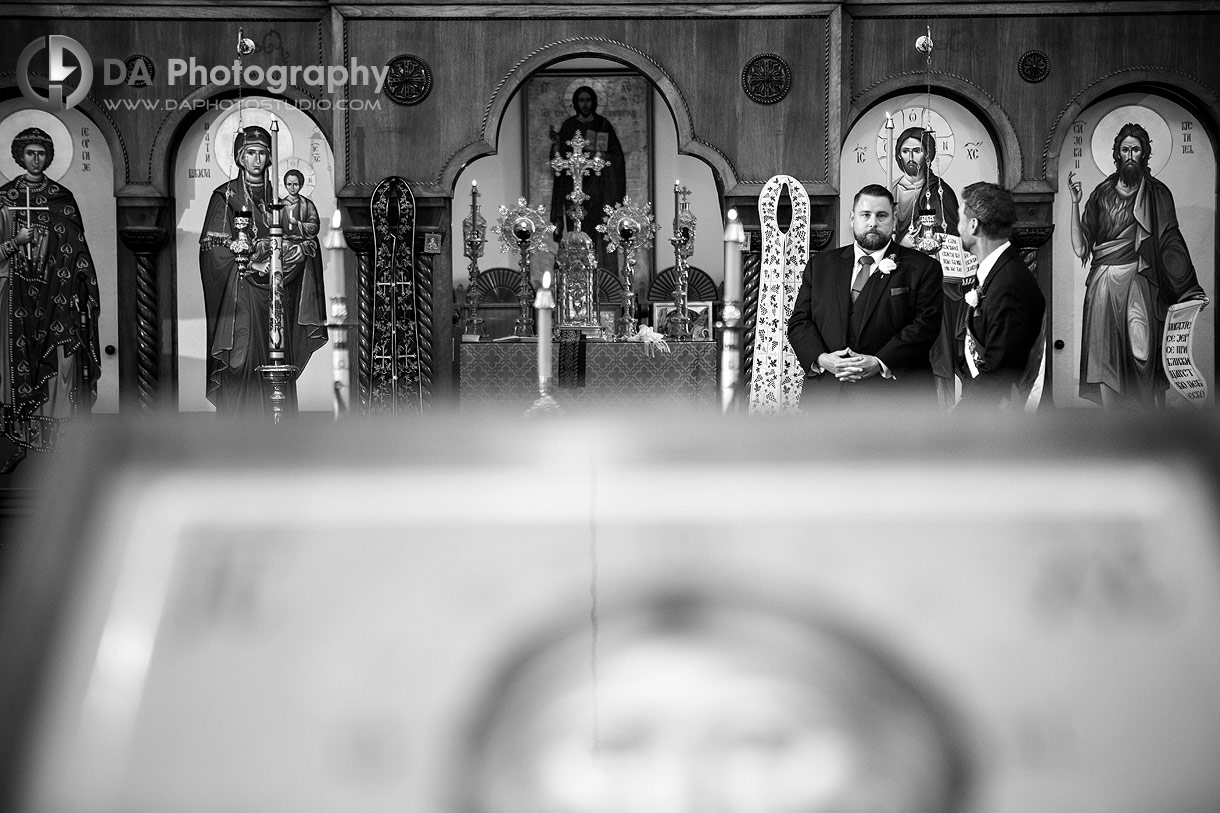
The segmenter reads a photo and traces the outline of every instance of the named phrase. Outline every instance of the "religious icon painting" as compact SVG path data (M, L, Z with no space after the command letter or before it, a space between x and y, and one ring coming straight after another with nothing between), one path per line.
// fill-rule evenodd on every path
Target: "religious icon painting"
M91 276L96 281L96 346L90 352L98 362L90 388L96 387L96 398L91 407L93 413L111 413L119 411L119 357L117 240L114 167L111 151L101 129L77 107L55 114L29 107L23 97L0 102L0 142L4 156L0 163L0 187L22 190L13 195L10 220L18 226L26 221L19 209L25 205L24 178L28 173L9 153L19 135L36 129L50 138L49 162L41 170L41 180L32 184L31 207L49 218L52 229L69 228L68 220L78 220L83 228L83 242L78 245L91 260ZM14 337L0 328L0 339L7 347ZM74 200L77 213L69 215L63 202ZM77 305L69 307L73 314L80 312ZM64 404L76 398L59 398ZM64 246L57 250L71 252Z
M1083 110L1067 131L1058 156L1053 245L1054 278L1052 320L1053 360L1053 390L1056 407L1189 408L1211 403L1215 377L1215 313L1208 308L1181 318L1170 315L1215 295L1216 155L1204 124L1186 108L1162 96L1132 92L1109 97Z
M292 321L309 334L293 346L312 348L308 354L302 349L290 363L301 368L296 382L297 408L305 412L333 410L333 375L330 353L325 351L326 332L313 322L325 323L326 298L339 292L337 275L321 246L336 206L333 151L325 135L308 113L284 101L262 98L211 110L195 121L179 142L173 168L174 195L180 206L177 217L178 408L185 413L221 409L222 387L216 387L218 346L208 347L208 321L217 317L215 302L210 312L205 291L201 284L201 248L231 229L222 217L218 225L209 223L214 196L221 190L251 187L234 153L238 132L258 127L274 145L275 173L265 172L268 191L275 184L274 199L285 204L282 217L286 243L284 256L293 269L299 266L310 281L304 296L296 296L291 310L304 303L305 311ZM257 275L250 278L252 285L266 284ZM273 161L269 144L266 170Z
M847 225L855 193L868 184L879 184L892 190L897 202L895 239L911 245L916 241L912 231L918 225L916 212L931 207L938 215L934 228L956 235L956 207L962 188L978 181L998 182L1000 170L998 148L979 116L961 103L938 94L910 93L888 98L866 111L850 129L840 159L841 196L839 225L840 245L851 240Z
M576 71L558 70L539 72L529 79L524 88L523 119L525 196L532 207L541 205L556 229L552 243L534 256L535 272L553 267L560 238L577 225L593 240L597 266L618 275L620 257L606 251L604 237L596 229L605 220L605 207L613 207L627 197L640 203L654 201L653 162L653 88L642 74L622 71ZM581 210L574 211L572 168L562 169L557 176L551 162L570 158L573 148L570 143L576 135L584 139L583 152L590 158L600 155L607 164L599 170L586 168L581 179ZM655 245L637 254L636 279L648 279L655 267Z
M691 321L691 338L696 341L708 341L712 340L713 309L714 303L709 301L687 301L687 314ZM666 337L674 332L670 323L677 317L678 313L672 302L656 302L651 305L652 328Z

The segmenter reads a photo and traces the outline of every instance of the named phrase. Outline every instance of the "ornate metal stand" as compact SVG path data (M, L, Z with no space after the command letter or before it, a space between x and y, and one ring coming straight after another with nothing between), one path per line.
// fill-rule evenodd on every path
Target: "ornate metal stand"
M521 310L521 314L514 324L514 335L521 337L531 336L534 332L534 323L531 311L533 289L530 279L530 261L534 252L538 250L554 231L554 225L549 223L541 206L531 210L524 198L519 198L517 204L511 208L500 206L501 217L493 230L500 236L503 251L515 251L519 254L521 278L518 296Z
M622 202L614 207L605 206L607 217L605 222L597 228L607 236L608 251L622 250L623 260L623 295L622 312L616 325L616 338L626 338L635 334L638 329L638 320L636 316L636 295L634 287L634 269L638 250L650 244L657 228L651 212L651 203L644 203L642 207L625 196Z
M483 255L486 238L486 223L479 210L477 181L472 182L470 215L463 222L464 254L469 260L469 286L467 296L468 312L462 328L463 335L474 336L481 338L485 336L484 321L478 314L481 295L478 285L480 271L478 261Z
M295 411L295 379L297 368L287 362L285 346L285 332L283 298L282 237L281 211L283 207L278 203L268 203L268 207L272 213L272 223L270 228L271 250L270 279L271 298L269 318L269 353L270 363L257 368L271 389L270 402L272 424L280 424Z
M583 189L583 178L591 171L597 175L611 163L599 153L591 156L585 152L586 141L578 131L567 143L572 149L567 158L554 157L550 164L556 177L566 172L573 178L573 191L566 196L570 203L566 212L573 225L562 237L556 265L556 288L559 293L557 327L561 330L577 330L587 333L601 332L597 311L595 278L597 263L592 239L582 229L585 212L584 202L590 199Z
M696 218L689 210L688 196L691 190L675 181L674 193L675 197L675 214L673 224L674 236L670 239L675 251L675 281L674 294L675 315L666 326L667 337L682 341L691 341L691 321L688 308L689 258L693 253L694 241L696 229Z

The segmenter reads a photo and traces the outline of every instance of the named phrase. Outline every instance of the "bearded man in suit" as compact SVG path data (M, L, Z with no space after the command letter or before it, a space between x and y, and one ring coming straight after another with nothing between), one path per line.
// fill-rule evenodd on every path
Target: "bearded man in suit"
M1019 407L1025 396L1021 386L1026 377L1035 343L1040 335L1045 308L1045 300L1036 280L1009 239L1016 216L1015 204L1009 191L989 183L975 183L965 188L958 228L964 248L979 258L978 287L965 295L968 305L962 376L963 382L962 405L994 408Z
M886 187L874 184L862 188L854 198L850 221L855 241L850 245L821 252L807 263L788 328L788 338L806 374L801 405L865 396L904 396L931 406L937 403L935 381L928 353L940 333L943 302L941 265L932 257L893 242L894 198Z

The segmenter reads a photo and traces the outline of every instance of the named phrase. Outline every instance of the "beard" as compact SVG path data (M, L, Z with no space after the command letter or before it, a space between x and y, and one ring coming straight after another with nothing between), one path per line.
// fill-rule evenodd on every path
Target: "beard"
M1138 186L1142 177L1144 169L1139 162L1132 160L1127 160L1120 163L1117 168L1119 180L1125 185L1129 187L1134 187Z
M875 251L883 247L889 240L889 234L883 234L874 228L861 233L857 232L855 235L857 243L864 249L870 252Z
M908 161L905 165L905 170L906 174L912 177L918 177L922 171L922 166L919 162L913 161Z

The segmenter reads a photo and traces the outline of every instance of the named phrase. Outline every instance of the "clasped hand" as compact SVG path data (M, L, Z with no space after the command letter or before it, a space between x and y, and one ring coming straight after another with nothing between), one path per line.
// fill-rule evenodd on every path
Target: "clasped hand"
M832 374L840 381L853 382L869 378L880 373L881 369L880 361L874 356L856 353L849 348L845 348L841 350L822 354L818 357L818 364L823 370Z

